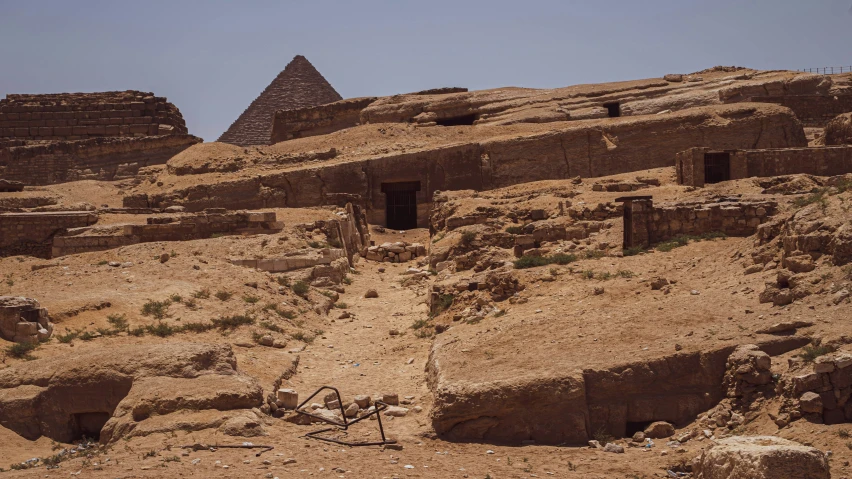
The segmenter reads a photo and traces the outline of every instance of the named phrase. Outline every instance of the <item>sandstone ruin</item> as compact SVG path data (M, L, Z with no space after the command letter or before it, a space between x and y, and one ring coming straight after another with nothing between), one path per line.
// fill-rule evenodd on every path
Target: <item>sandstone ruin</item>
M852 309L852 159L849 141L852 76L723 67L659 78L541 90L509 87L478 91L449 87L390 96L343 99L303 56L297 56L215 143L190 136L177 106L149 93L131 91L90 94L10 95L0 103L0 415L0 467L84 470L96 477L118 474L118 466L166 474L291 476L303 468L367 478L413 472L425 477L655 477L735 478L826 477L849 473L847 439L852 418L849 314ZM333 440L383 443L379 462L357 447L305 448L304 437L321 429ZM335 386L341 395L322 393L302 403L323 386Z

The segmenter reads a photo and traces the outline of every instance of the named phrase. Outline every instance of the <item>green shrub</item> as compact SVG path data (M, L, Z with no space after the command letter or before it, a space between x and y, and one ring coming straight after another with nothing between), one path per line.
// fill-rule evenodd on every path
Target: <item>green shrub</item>
M230 292L222 290L215 292L215 297L221 301L227 301L231 298L233 294Z
M433 307L433 311L432 315L435 316L440 314L445 311L451 307L454 301L454 295L450 294L441 294L438 298L437 303Z
M138 337L143 336L147 328L140 326L129 330L128 333L129 334L133 336Z
M604 251L600 250L587 250L582 253L582 257L585 259L599 259L605 256L606 254Z
M476 234L473 232L464 232L461 236L460 243L465 246L470 245L476 238Z
M193 298L200 299L208 299L210 296L210 291L208 288L204 288L197 291L196 291L192 294Z
M163 338L170 336L176 333L177 331L176 329L168 324L161 321L159 321L154 325L149 325L145 327L145 331L156 336Z
M524 255L514 261L514 265L516 269L523 269L535 267L544 266L550 264L550 262L547 257L541 256Z
M409 327L412 329L418 330L429 326L429 324L428 320L422 319L418 319Z
M183 300L183 303L188 309L193 310L197 308L197 303L195 299L191 298Z
M291 333L291 338L295 340L301 341L307 344L311 344L315 341L315 336L309 335L302 331L298 331L292 334Z
M160 301L156 301L148 300L143 306L141 312L143 316L153 316L155 319L160 320L164 319L167 316L168 308L171 305L169 300Z
M629 248L623 249L623 256L627 257L628 256L632 256L637 255L643 252L644 248L641 246L634 246Z
M253 317L245 315L232 315L213 319L212 321L214 325L221 330L234 329L240 326L254 324L255 320Z
M328 240L328 245L334 248L341 248L342 244L340 240L336 238L334 238Z
M286 276L278 276L276 279L278 284L282 286L289 287L290 285L290 278Z
M798 355L807 363L813 362L816 358L832 352L835 350L829 346L817 345L807 345L802 348L803 352Z
M299 281L292 285L292 291L296 294L300 296L304 296L308 293L309 289L309 285L303 281Z
M571 263L576 261L577 257L573 254L557 253L546 258L550 261L548 262L559 265L563 265Z
M251 304L256 304L260 299L259 297L251 295L245 295L247 296L243 296L244 303L245 302Z
M95 334L87 330L80 333L79 338L80 339L84 341L89 341L95 338Z
M35 359L31 354L37 347L37 343L14 343L6 348L7 354L15 358L22 359L30 360Z
M279 326L269 322L262 322L261 321L260 326L266 329L271 331L280 333L284 333L284 329Z
M111 314L106 317L108 322L113 328L119 331L125 331L128 327L128 322L124 314L119 315L115 314Z
M504 230L508 233L516 235L523 234L523 227L519 226L509 226Z
M55 336L60 343L66 344L71 342L78 337L80 331L69 331L64 334L58 334Z
M345 309L348 307L347 303L343 302L338 302L333 305L333 306L338 309Z
M323 244L317 241L308 241L307 244L312 248L318 249L323 247Z
M182 301L182 296L178 294L171 294L169 298L171 302L176 303L181 303Z
M214 328L214 325L210 323L190 322L183 324L180 328L180 332L191 332L198 333L205 332Z

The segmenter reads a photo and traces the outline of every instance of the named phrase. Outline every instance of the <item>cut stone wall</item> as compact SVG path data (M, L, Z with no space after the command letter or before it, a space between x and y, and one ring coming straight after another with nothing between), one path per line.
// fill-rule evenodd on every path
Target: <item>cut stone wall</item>
M133 177L141 167L165 163L174 155L195 144L200 143L201 139L190 135L181 134L177 135L150 136L141 138L95 138L84 140L39 143L0 148L0 176L8 180L19 181L28 185L45 185L86 179L111 180Z
M830 120L843 113L852 112L852 95L848 94L837 95L827 94L816 94L812 95L794 95L753 97L749 101L773 103L790 108L805 126L812 127L823 127Z
M343 100L328 104L312 107L288 110L281 110L276 112L273 120L271 142L272 144L291 139L322 135L360 124L360 114L361 110L376 100L376 96Z
M168 134L186 134L187 130L181 112L163 97L156 97L150 92L127 91L119 92L43 94L10 94L0 102L0 137L34 140L75 140L97 137L152 136Z
M84 227L95 224L98 220L97 214L89 212L46 212L42 213L10 213L0 214L0 257L19 255L27 255L50 258L52 243L54 236L70 228Z
M731 236L749 236L755 233L759 225L767 221L777 211L777 203L770 201L729 201L682 203L671 203L655 206L650 196L638 196L636 197L623 197L615 200L624 202L624 248L637 247L646 247L680 235L698 235L719 232Z
M398 242L392 243L388 242L380 245L368 247L366 252L365 259L380 262L391 262L393 263L406 262L419 256L425 256L426 252L426 248L423 244L417 243Z
M307 207L352 202L365 207L369 224L385 224L386 196L381 188L384 183L421 182L416 194L418 227L428 226L432 197L435 191L452 190L485 190L540 180L603 176L674 165L676 153L698 145L719 149L733 149L753 146L768 147L806 146L807 142L800 123L788 109L769 104L736 104L692 109L664 116L651 116L614 119L607 123L587 122L564 122L560 128L529 135L502 137L486 141L436 147L427 151L394 154L325 165L319 163L227 181L202 183L149 196L127 196L125 206L148 207L184 206L193 211L224 205L243 208L286 207Z
M206 212L200 214L177 217L153 217L147 219L147 224L80 228L70 230L53 238L52 251L53 257L86 252L105 250L127 245L147 242L170 241L183 241L208 238L214 235L247 234L261 234L278 232L283 228L283 224L277 221L275 212Z
M819 176L833 176L852 173L852 146L831 146L827 147L733 150L729 151L730 163L729 180L752 177L768 177L795 174L809 174ZM704 168L704 155L712 150L708 148L693 148L676 154L676 167L678 184L700 187L705 185Z

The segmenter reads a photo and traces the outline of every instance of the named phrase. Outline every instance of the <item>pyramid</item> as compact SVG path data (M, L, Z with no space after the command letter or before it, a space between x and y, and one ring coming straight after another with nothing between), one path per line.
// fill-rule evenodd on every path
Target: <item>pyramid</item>
M304 56L297 55L285 68L247 108L218 139L218 141L240 146L263 145L270 144L272 125L274 113L279 110L296 109L317 106L343 99L326 80Z

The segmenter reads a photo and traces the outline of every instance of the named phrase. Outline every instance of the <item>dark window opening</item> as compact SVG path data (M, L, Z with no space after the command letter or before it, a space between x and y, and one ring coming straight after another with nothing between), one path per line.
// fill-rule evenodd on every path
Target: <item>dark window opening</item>
M458 126L465 125L469 126L474 124L474 122L478 119L478 115L474 114L445 118L436 120L436 124L440 126Z
M646 422L626 422L625 437L631 437L637 432L643 431L654 421L648 421Z
M76 424L77 437L74 439L81 439L84 437L96 440L98 440L100 436L101 430L109 419L111 415L105 412L91 412L87 413L78 413L73 415L74 421Z
M618 102L613 102L609 103L606 103L602 106L607 109L608 117L612 118L621 116L620 103Z
M718 182L727 181L730 179L730 153L718 152L716 153L706 153L704 156L704 180L705 184L718 183Z
M402 230L413 229L417 227L417 213L416 194L420 189L420 181L412 182L384 183L381 187L382 191L386 194L386 226L391 229Z

